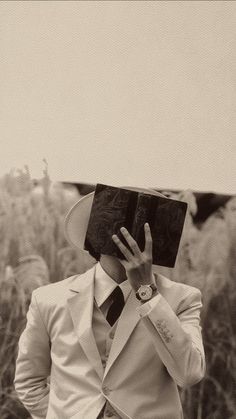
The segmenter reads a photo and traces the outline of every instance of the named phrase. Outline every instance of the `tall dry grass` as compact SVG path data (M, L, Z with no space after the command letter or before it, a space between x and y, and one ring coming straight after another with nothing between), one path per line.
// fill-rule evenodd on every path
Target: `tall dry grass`
M33 289L49 282L58 281L70 275L86 271L95 261L85 253L77 251L69 246L65 239L63 229L63 222L65 214L69 208L79 197L78 192L73 188L65 190L60 184L52 184L46 169L41 180L36 183L31 179L27 166L25 169L5 175L0 181L0 235L1 239L0 254L0 419L27 418L28 414L17 399L13 386L14 369L18 340L25 325L25 318Z
M225 208L208 218L200 230L195 231L195 226L190 226L193 234L187 235L187 240L181 250L176 269L173 274L173 279L184 282L197 287L202 291L203 306L202 317L202 323L207 369L205 378L201 383L182 393L185 409L186 419L236 419L236 196L226 203ZM191 237L195 238L192 242Z
M19 336L25 324L25 317L33 289L48 282L58 281L77 272L83 272L95 262L83 252L79 252L69 246L64 238L63 225L64 216L68 209L79 197L78 193L74 188L66 189L60 184L51 184L46 166L42 179L36 184L31 178L27 167L23 170L8 174L0 180L0 235L1 239L0 256L0 419L28 418L28 414L18 401L13 387L14 367ZM176 266L174 270L163 269L162 272L174 280L194 285L202 291L203 301L202 323L207 362L207 371L205 379L198 385L181 392L186 419L236 419L236 400L235 396L236 382L236 236L236 198L229 201L222 212L212 215L201 227L193 225L192 216L197 211L195 199L191 191L179 194L178 198L188 201L189 210Z

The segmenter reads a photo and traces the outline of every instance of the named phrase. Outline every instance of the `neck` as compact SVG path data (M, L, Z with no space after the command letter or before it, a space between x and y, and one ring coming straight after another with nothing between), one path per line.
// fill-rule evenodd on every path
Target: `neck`
M127 279L125 270L123 266L120 262L118 258L112 256L102 255L101 255L100 259L100 263L105 272L117 283L121 283Z

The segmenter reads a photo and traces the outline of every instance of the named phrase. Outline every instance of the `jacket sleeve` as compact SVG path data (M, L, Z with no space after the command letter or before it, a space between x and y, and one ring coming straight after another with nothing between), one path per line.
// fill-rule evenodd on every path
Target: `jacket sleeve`
M202 306L201 299L201 294L199 290L194 288L183 297L179 307L178 314L176 314L163 296L160 293L148 302L139 307L139 313L150 334L157 352L163 363L178 386L183 387L190 386L197 383L204 377L205 371L205 357L201 334L200 317L200 310Z
M32 295L31 303L27 315L27 322L26 327L21 336L19 342L19 349L16 364L15 380L14 381L15 389L19 398L31 415L33 419L45 419L47 412L48 406L49 386L47 380L50 374L50 366L51 362L50 353L50 340L39 311L34 291Z

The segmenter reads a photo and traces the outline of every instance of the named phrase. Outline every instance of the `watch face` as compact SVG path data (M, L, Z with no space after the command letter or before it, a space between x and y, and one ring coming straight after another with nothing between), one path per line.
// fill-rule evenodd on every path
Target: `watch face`
M153 293L152 288L148 285L142 285L138 290L138 292L140 299L145 301L150 299L151 298Z

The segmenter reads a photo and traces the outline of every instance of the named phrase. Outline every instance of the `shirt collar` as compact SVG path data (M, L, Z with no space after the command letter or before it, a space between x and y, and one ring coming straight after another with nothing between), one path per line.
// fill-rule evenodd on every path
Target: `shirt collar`
M95 272L94 295L96 302L99 308L104 303L111 293L116 287L118 285L121 289L124 295L124 300L126 301L131 290L131 288L130 284L128 280L123 281L121 284L118 284L105 272L100 263L99 261L96 266Z

